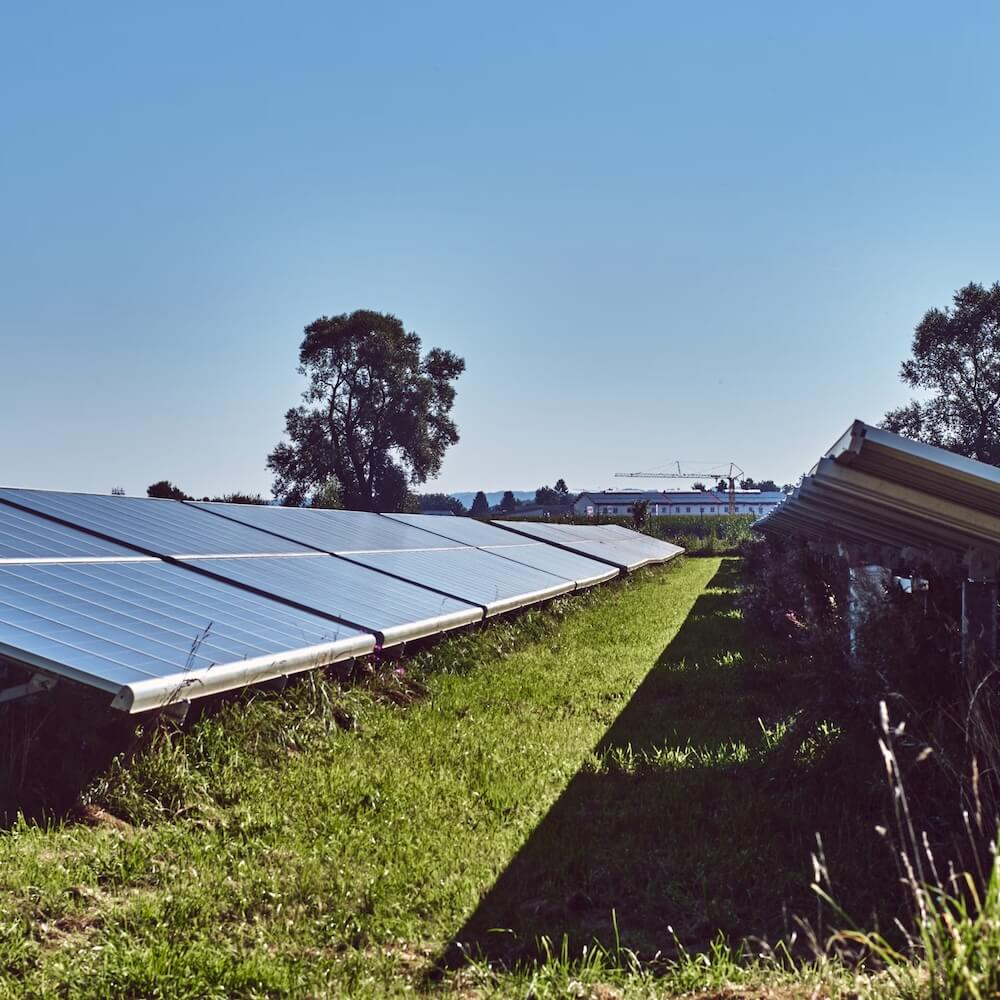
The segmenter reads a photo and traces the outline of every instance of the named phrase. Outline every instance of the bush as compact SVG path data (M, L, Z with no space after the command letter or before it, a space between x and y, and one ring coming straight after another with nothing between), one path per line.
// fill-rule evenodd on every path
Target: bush
M835 724L855 746L871 747L872 752L851 761L858 787L871 784L883 758L875 755L880 704L906 723L895 732L893 747L895 773L892 800L896 804L905 775L909 823L927 833L922 850L951 858L968 852L970 829L965 817L976 816L990 820L977 823L974 850L978 858L990 853L996 833L995 817L1000 811L1000 699L998 671L972 682L960 668L960 572L940 569L927 564L887 567L900 574L921 576L929 582L926 592L904 593L889 576L886 583L876 583L862 609L848 609L848 563L838 556L816 554L802 542L770 537L745 546L745 587L740 600L745 617L762 632L780 639L816 668L817 690L813 712ZM982 865L976 891L986 892L990 866ZM946 887L938 885L937 898L944 904Z

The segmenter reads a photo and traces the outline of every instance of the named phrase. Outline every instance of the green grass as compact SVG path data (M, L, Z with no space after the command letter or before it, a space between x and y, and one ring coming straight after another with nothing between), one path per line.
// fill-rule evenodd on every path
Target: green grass
M367 680L309 678L282 693L249 697L182 734L164 735L128 767L114 766L90 789L90 801L128 823L41 828L23 823L0 835L0 996L379 996L424 993L513 996L585 996L592 985L641 996L736 985L807 995L826 972L751 955L740 942L787 933L792 913L814 912L809 855L817 829L825 836L832 869L849 871L862 888L846 901L857 914L878 894L878 860L836 791L819 795L816 782L837 734L821 730L789 740L789 717L809 691L809 677L780 664L748 634L734 603L738 560L690 559L446 642L407 661L385 663ZM840 990L847 979L838 972L828 989Z

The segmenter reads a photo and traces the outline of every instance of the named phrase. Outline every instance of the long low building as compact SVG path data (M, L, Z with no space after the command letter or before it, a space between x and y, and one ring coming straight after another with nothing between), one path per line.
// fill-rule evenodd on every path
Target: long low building
M635 502L647 502L647 514L651 516L670 515L703 516L715 516L728 513L728 493L711 490L705 491L623 491L583 492L573 506L574 514L586 516L627 516L632 514ZM735 492L735 512L741 514L766 515L786 498L781 491L769 492L749 490Z

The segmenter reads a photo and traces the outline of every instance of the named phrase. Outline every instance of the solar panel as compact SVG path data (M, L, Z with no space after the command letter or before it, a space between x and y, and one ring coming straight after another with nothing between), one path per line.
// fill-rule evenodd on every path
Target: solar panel
M539 539L618 566L631 572L651 563L663 563L681 553L683 549L655 539L643 540L647 537L634 532L629 532L630 537L609 534L600 530L604 526L592 525L552 524L504 521L495 523L508 530L525 536Z
M351 561L425 585L483 606L489 617L573 591L575 582L471 547L453 549L390 551L354 554L349 557Z
M193 506L169 500L30 490L0 489L0 499L116 541L159 556L182 557L188 555L241 554L305 552L307 548L222 518L213 517Z
M418 514L388 514L384 517L398 520L468 545L473 545L509 560L574 581L578 587L589 587L615 577L619 570L603 563L549 544L507 531L490 524L468 517L444 518Z
M597 526L603 533L604 538L611 541L622 541L641 548L649 553L653 558L662 557L662 561L666 561L678 554L679 547L663 540L640 532L633 531L617 524L608 524Z
M373 636L154 559L135 562L93 562L0 564L0 656L114 694L116 707L136 712L206 695L371 652L376 642Z
M447 518L423 514L401 513L390 513L381 516L387 519L404 523L465 545L481 547L509 546L529 543L528 539L520 539L487 522L471 517L456 516Z
M481 605L490 616L571 591L575 586L574 580L504 559L461 542L422 529L417 525L368 512L223 504L201 505L217 513L260 528L265 527L296 541L330 552L350 561L461 600Z
M394 645L482 620L483 609L351 562L316 553L303 557L251 557L192 559L187 564L240 584L292 602L308 610L337 617L355 626L377 632L383 645Z
M0 504L0 559L49 558L113 558L142 557L135 551L109 542L6 505Z
M220 515L227 519L268 531L328 553L341 554L360 552L458 547L458 543L446 540L415 527L371 512L309 508L193 502L189 504Z

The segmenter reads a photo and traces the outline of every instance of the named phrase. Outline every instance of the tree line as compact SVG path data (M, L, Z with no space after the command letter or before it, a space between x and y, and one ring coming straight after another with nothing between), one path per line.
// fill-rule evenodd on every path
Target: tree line
M455 383L466 368L464 360L450 351L434 347L423 353L420 337L391 314L360 310L331 317L323 316L306 326L298 357L298 371L308 380L301 404L286 411L285 436L266 457L276 500L282 504L384 511L443 509L465 514L464 504L447 494L415 492L420 485L439 473L446 451L460 439L451 413L456 395ZM899 373L904 384L921 391L923 396L884 414L883 428L995 465L1000 463L1000 282L988 287L972 282L954 292L951 307L929 309L914 330L910 357L903 362ZM562 478L536 490L534 504L547 507L566 506L575 499ZM522 504L509 489L494 509L483 491L476 494L469 514L512 513ZM190 500L190 496L167 479L150 485L148 496ZM740 490L790 491L793 486L741 478ZM259 494L237 493L207 499L241 503L270 503ZM713 490L728 493L728 481L719 478ZM704 482L695 482L693 490L710 490Z

